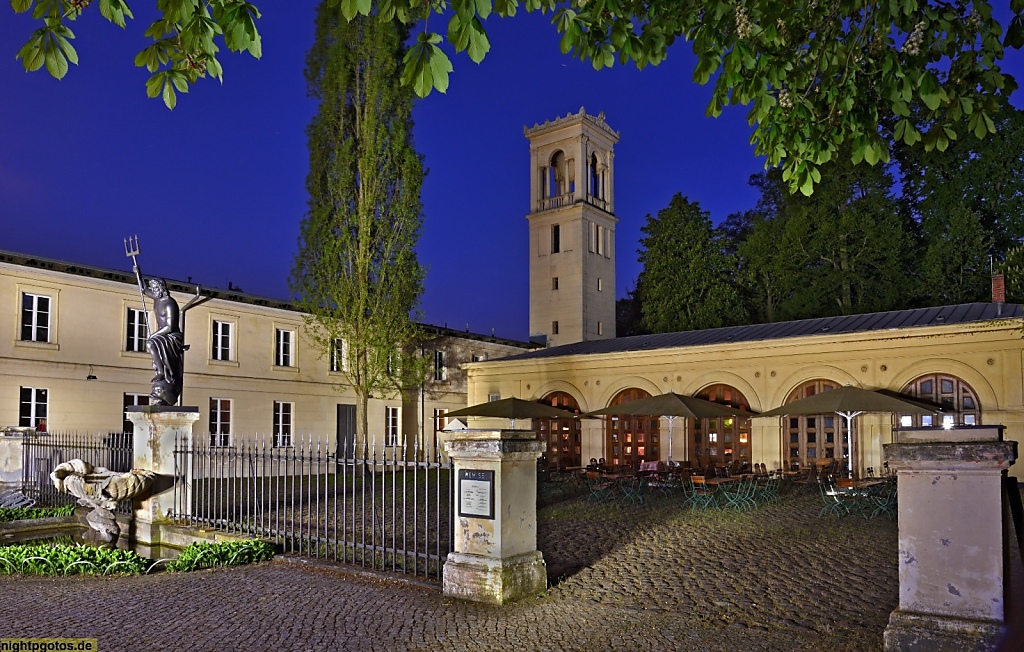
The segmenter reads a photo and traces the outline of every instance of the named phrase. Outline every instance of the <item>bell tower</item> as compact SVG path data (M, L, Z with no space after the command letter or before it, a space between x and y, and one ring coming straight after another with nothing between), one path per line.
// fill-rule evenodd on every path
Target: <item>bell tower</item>
M530 339L552 346L582 341L615 338L615 226L618 220L614 215L613 148L620 135L609 127L603 113L592 117L581 107L580 112L524 129L524 134L529 141L531 170L529 227Z

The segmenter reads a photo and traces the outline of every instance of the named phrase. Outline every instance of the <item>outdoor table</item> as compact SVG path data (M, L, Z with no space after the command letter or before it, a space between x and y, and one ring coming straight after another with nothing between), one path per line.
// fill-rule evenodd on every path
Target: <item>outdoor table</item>
M712 486L717 486L717 485L740 481L742 479L739 477L717 477L713 478L709 478L705 479L705 484Z

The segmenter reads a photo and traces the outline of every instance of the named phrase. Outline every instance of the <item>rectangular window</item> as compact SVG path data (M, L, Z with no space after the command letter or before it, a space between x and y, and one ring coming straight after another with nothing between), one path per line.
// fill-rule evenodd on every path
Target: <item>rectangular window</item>
M48 411L48 390L43 388L21 387L20 392L19 423L20 427L36 428L40 430L45 430Z
M489 393L488 396L488 402L495 402L501 400L501 396L500 393Z
M435 408L433 411L434 432L443 431L448 424L446 415L448 410L444 408Z
M558 290L559 288L559 282L558 277L552 277L552 290Z
M607 229L595 223L589 223L589 252L607 256Z
M399 441L400 419L400 407L386 406L385 439L385 446L397 446Z
M559 324L557 320L552 322L551 331L552 335L557 335L559 332Z
M131 352L146 352L145 342L148 336L147 322L147 318L144 310L128 307L126 318L126 341L125 350Z
M51 297L47 296L28 293L22 293L21 341L50 342Z
M336 338L333 343L331 348L330 363L330 372L348 372L348 367L347 354L348 354L346 341L341 338Z
M433 436L432 440L433 448L432 452L428 450L428 453L434 456L438 455L440 450L439 441L439 433L444 431L448 424L447 415L447 409L441 408L435 408L433 411Z
M478 362L485 361L489 358L487 352L482 354L472 354L472 362Z
M447 372L445 351L441 350L434 350L434 381L447 381Z
M144 406L149 405L149 396L144 394L130 393L123 393L123 408L122 412L123 420L123 427L122 432L127 433L134 433L134 424L127 416L127 408L133 406Z
M232 322L213 320L211 359L221 361L229 361L233 359L233 351Z
M603 335L603 324L601 321L597 321L597 334L599 335Z
M231 421L232 403L231 399L221 398L210 398L209 405L209 422L210 446L230 446Z
M560 225L555 224L551 228L551 253L560 253Z
M293 403L274 401L273 428L273 447L290 447L292 443L293 407Z
M275 365L282 367L289 367L293 366L293 348L294 332L289 330L275 329Z
M598 293L603 291L603 279L598 277L597 282L597 289Z

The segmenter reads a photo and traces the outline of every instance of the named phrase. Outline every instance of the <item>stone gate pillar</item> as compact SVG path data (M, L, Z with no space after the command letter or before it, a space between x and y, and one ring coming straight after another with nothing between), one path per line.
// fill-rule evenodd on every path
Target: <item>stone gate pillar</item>
M198 407L160 406L136 406L126 408L127 415L134 425L133 447L134 451L133 468L151 470L157 474L151 490L145 494L146 498L134 500L134 538L138 541L148 543L160 543L159 524L169 522L168 515L174 508L174 495L173 488L176 471L174 453L176 441L183 442L190 451L193 424L200 416ZM186 511L191 508L190 457L184 457L184 467L177 469L179 476L186 479L179 488L181 505Z
M547 588L546 566L541 553L536 547L537 461L545 445L537 440L534 431L512 430L467 430L454 433L454 439L444 445L453 464L454 484L454 551L449 554L443 569L443 591L445 595L476 601L500 604L541 593Z
M899 533L899 607L892 613L883 637L886 651L966 652L995 650L1005 621L1002 474L1017 458L1016 442L1002 440L1002 426L944 428L895 429L897 443L884 445L885 458L897 474Z

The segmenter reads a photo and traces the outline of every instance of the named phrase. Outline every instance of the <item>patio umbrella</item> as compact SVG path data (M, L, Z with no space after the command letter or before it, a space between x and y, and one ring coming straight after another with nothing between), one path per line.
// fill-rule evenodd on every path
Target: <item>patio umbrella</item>
M797 400L757 415L763 417L790 415L812 415L833 412L843 417L846 423L847 433L851 432L852 419L865 412L920 413L938 413L942 411L940 407L907 397L890 395L881 391L864 389L850 385L845 386L824 391L806 398ZM853 466L851 462L850 471L852 476Z
M445 417L462 417L467 416L505 418L510 419L510 427L514 427L515 419L550 418L574 418L575 414L569 411L541 403L513 397L482 403L446 413Z
M701 398L682 395L670 392L615 405L585 413L580 417L595 417L603 415L662 416L669 419L669 445L668 460L672 461L672 431L674 419L678 417L691 418L746 417L756 416L756 414L742 409L716 403Z

